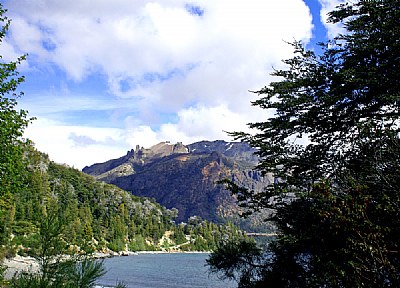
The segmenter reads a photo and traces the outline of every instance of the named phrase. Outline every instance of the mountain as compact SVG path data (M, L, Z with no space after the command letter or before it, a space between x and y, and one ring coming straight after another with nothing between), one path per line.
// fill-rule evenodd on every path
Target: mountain
M172 144L168 142L162 142L147 149L138 146L130 151L123 157L102 163L98 163L84 168L83 172L92 175L97 179L117 186L135 195L153 198L159 203L169 209L174 208L179 209L177 221L185 221L192 216L199 216L204 219L216 222L225 222L229 220L236 222L244 222L237 217L241 212L241 208L237 204L236 198L221 185L216 182L225 179L233 180L236 184L259 191L274 180L269 176L262 176L260 172L253 169L259 161L253 150L247 143L219 141L203 141L187 145L180 143ZM256 226L263 222L261 218L253 217L252 221L247 221L245 226Z

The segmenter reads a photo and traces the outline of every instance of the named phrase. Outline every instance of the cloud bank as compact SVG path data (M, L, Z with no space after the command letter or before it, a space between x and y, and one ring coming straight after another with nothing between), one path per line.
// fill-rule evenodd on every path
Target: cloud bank
M272 67L280 67L282 59L289 58L293 50L284 41L301 40L306 43L311 39L312 21L308 6L301 0L266 1L262 0L209 0L197 1L165 0L161 1L99 0L62 1L52 0L31 1L27 0L7 0L4 4L12 21L10 32L5 42L1 46L1 52L5 59L10 59L22 53L29 53L28 60L22 71L27 77L26 96L19 102L40 120L27 129L27 135L35 142L39 150L49 153L52 160L80 167L120 156L136 144L147 147L160 141L183 142L187 144L200 140L230 139L224 131L242 131L247 129L246 123L266 119L265 111L252 107L250 102L258 96L247 91L259 89L268 84ZM323 8L327 7L327 1L321 1Z

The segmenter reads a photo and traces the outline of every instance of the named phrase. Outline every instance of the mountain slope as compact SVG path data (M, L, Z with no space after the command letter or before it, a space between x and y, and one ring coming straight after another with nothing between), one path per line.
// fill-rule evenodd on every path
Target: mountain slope
M72 168L54 163L45 155L39 152L32 147L28 147L25 154L26 166L23 184L19 190L15 190L10 201L12 209L10 216L2 229L3 234L8 233L7 241L9 246L20 247L22 253L34 253L37 246L37 238L46 220L51 218L51 223L60 223L59 232L64 244L69 246L72 253L82 249L88 252L95 251L120 251L128 249L132 251L145 250L183 250L187 251L200 250L208 251L215 249L217 241L224 237L234 237L241 236L241 232L231 225L219 225L198 219L188 219L187 223L176 225L175 220L177 213L176 209L167 209L151 199L136 196L113 185L98 181L91 176Z
M185 221L190 217L196 215L211 221L223 222L227 220L236 219L240 211L235 198L221 185L216 182L226 178L234 181L238 184L256 190L260 190L272 181L271 177L262 177L260 172L252 170L259 160L254 154L254 150L244 143L217 141L202 141L185 146L180 143L172 144L165 142L160 143L148 149L138 148L130 151L121 158L85 167L83 171L94 176L98 179L115 185L136 195L150 197L170 209L175 207L179 210L177 221Z

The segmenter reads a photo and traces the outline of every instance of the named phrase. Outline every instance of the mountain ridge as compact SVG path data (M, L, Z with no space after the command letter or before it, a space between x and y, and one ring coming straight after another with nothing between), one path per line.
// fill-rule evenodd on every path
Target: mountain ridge
M270 175L263 175L255 169L259 158L254 154L257 150L242 142L228 142L221 140L216 141L202 141L186 145L179 142L175 144L168 142L161 142L147 149L137 146L122 157L85 167L82 172L90 174L100 180L117 186L135 195L153 198L168 209L175 208L179 209L177 221L185 221L192 216L198 216L209 221L220 222L232 221L236 224L246 222L240 219L238 215L244 211L238 205L235 197L217 181L228 179L251 190L260 191L273 181ZM256 226L255 222L262 223L262 219L252 218L251 224L247 223L245 228L251 230L255 229L246 226Z

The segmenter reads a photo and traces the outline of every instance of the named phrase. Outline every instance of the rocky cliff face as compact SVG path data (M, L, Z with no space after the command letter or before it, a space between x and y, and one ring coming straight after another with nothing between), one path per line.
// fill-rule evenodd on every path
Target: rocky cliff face
M146 149L137 145L135 150L133 149L127 152L125 156L102 163L98 163L84 167L82 171L95 177L96 179L105 181L106 182L110 182L116 178L133 174L138 170L140 171L145 165L163 157L174 154L187 153L189 152L189 148L180 143L175 144L171 144L168 142L162 142L147 149Z
M244 143L217 141L202 141L185 146L180 143L172 144L165 142L160 143L148 149L138 147L120 158L97 164L84 168L83 171L94 176L98 179L115 185L136 195L155 198L160 203L168 208L177 208L179 212L177 221L185 221L190 217L196 215L208 220L219 222L236 219L240 211L235 198L221 185L216 182L226 178L251 189L260 191L272 181L271 177L263 177L260 172L253 170L258 160L254 154L254 150Z

